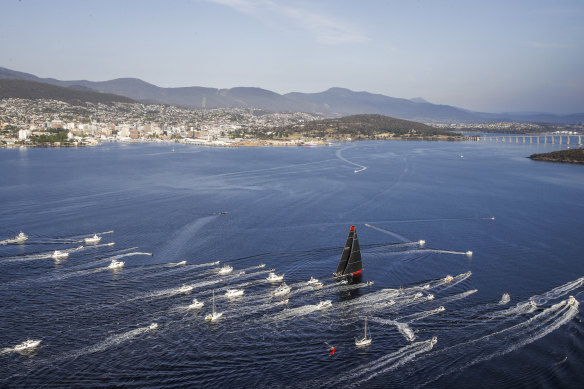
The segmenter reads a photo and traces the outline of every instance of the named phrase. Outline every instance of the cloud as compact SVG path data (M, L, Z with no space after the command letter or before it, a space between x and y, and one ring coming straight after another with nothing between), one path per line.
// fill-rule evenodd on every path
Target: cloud
M370 40L365 33L348 21L342 20L331 15L324 14L307 8L303 8L297 4L291 6L287 4L283 5L271 0L206 0L210 2L230 7L240 12L252 15L261 19L269 20L273 15L282 16L290 21L297 26L313 35L318 43L330 45L335 45L366 42Z

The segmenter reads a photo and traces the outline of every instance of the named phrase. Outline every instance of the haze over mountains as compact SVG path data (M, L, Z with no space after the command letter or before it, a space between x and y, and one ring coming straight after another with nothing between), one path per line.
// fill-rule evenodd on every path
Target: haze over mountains
M167 104L191 108L227 108L236 107L255 108L275 112L287 112L291 111L315 113L330 117L334 117L359 114L378 114L421 122L440 122L444 123L461 122L515 121L561 123L578 123L584 121L584 113L569 115L557 115L545 113L503 113L499 114L475 112L447 105L432 104L420 98L408 99L398 98L366 92L356 92L342 88L332 88L319 93L307 93L293 92L282 95L265 89L250 87L237 87L226 89L199 87L162 88L136 78L123 78L98 82L83 80L64 81L51 78L40 78L34 75L0 67L0 79L8 79L33 81L66 88L73 93L88 92L98 92L122 96L141 102ZM26 97L26 91L32 84L22 82L23 91L17 91L17 84L11 83L13 96L7 96L5 87L0 86L0 97Z

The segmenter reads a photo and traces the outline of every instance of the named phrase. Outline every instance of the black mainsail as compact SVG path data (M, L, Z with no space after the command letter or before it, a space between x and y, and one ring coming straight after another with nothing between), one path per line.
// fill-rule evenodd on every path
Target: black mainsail
M359 244L357 234L354 226L351 226L343 252L336 271L334 274L336 278L343 278L354 277L360 274L363 268Z

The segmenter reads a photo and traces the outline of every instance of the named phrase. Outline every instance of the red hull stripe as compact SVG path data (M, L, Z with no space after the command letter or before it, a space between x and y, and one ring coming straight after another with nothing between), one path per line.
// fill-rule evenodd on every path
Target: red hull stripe
M352 276L355 276L361 273L363 269L360 270L353 273L352 272Z

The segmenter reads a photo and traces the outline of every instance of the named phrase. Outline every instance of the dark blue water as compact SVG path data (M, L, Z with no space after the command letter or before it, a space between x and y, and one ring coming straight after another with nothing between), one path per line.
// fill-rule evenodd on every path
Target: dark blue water
M569 295L583 301L584 251L584 166L530 161L526 156L562 145L396 142L362 142L327 148L206 148L159 145L110 145L75 149L17 149L0 151L0 241L23 231L30 236L25 245L0 245L0 386L13 387L330 387L334 386L391 387L578 387L584 379L584 331L578 305L567 305ZM362 285L337 285L332 278L350 225L357 226L365 267ZM287 305L269 295L278 285L265 282L270 267L283 274L292 291ZM365 316L373 339L371 347L355 348L354 339L361 336ZM221 319L214 323L205 322L214 289ZM42 340L37 349L19 353L12 348L27 339ZM112 230L97 246L85 246L82 238ZM223 295L227 288L245 288L245 297L230 300ZM216 271L224 262L235 267L231 275L219 276ZM60 261L49 258L54 250L69 251L69 257ZM305 283L313 275L325 285L317 291ZM113 257L126 263L119 271L107 269ZM194 297L206 303L201 310L187 309ZM331 308L316 310L317 302L331 299ZM499 303L504 292L510 293L511 302ZM329 357L329 345L335 346L336 353Z

